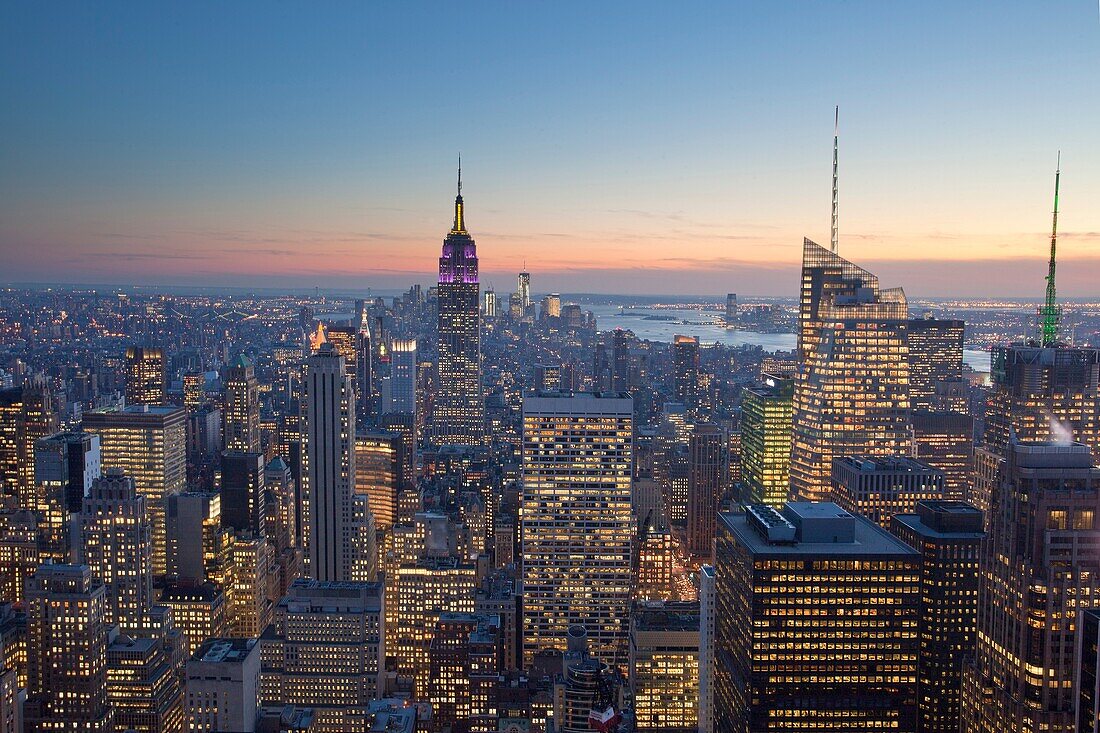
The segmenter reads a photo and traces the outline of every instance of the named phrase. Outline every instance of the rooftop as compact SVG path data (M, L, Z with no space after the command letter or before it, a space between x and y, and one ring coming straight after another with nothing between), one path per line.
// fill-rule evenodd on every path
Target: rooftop
M858 556L905 555L915 556L916 552L869 520L849 514L831 502L791 502L783 514L796 522L841 519L852 524L852 541L799 541L777 544L771 543L750 525L748 515L744 513L719 513L719 524L734 535L739 543L756 555L829 556ZM825 534L815 533L815 538L820 537L824 540Z
M209 663L242 663L249 655L256 646L257 640L248 638L213 638L205 641L192 655L191 660Z

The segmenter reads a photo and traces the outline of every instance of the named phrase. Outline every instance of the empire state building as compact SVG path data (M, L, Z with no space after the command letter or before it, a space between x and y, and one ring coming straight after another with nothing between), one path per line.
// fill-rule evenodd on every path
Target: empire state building
M482 442L484 431L484 406L481 383L480 318L478 264L475 242L465 228L460 167L455 208L454 224L444 241L439 263L438 300L438 328L439 338L438 359L439 393L435 403L434 418L435 442L439 444L478 444Z

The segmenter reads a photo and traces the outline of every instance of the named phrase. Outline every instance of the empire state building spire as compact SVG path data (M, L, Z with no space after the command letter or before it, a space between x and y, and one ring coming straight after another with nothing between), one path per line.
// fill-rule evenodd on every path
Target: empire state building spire
M466 233L464 218L462 191L461 164L461 157L459 154L458 163L458 174L457 193L455 201L455 211L454 224L451 233L455 234Z

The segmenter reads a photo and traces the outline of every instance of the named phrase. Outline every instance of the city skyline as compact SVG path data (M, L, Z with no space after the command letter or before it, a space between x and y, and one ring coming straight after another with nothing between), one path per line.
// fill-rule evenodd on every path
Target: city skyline
M1100 222L1086 204L1100 196L1100 155L1089 140L1098 102L1080 92L1095 86L1097 9L1087 3L1050 10L1020 3L989 11L932 4L899 15L867 4L840 13L825 7L690 10L672 17L646 5L625 16L615 8L534 10L520 18L498 6L425 10L347 9L340 24L286 10L258 14L254 5L231 9L213 29L200 9L135 12L108 25L89 9L8 8L6 26L24 31L6 38L0 89L9 100L0 181L0 252L9 282L280 287L393 288L411 281L430 283L439 232L449 225L454 155L461 149L483 263L482 282L504 288L526 264L542 291L666 294L731 292L781 296L796 293L801 237L828 242L833 105L840 108L840 251L916 296L1041 297L1055 152L1064 150L1059 295L1085 297L1100 273ZM446 40L462 37L469 52L450 53ZM372 29L398 26L401 43Z

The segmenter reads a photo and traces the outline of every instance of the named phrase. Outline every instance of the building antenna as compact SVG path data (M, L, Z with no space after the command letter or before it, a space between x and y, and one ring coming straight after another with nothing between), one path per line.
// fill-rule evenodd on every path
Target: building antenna
M836 253L838 249L838 134L839 106L837 105L835 109L834 124L834 142L832 166L832 196L831 219L831 252Z
M1041 338L1043 347L1050 347L1055 345L1057 341L1060 317L1060 311L1057 304L1055 279L1056 271L1056 254L1058 203L1060 178L1060 150L1057 159L1052 226L1050 249L1050 257L1048 269L1045 302L1041 310Z

